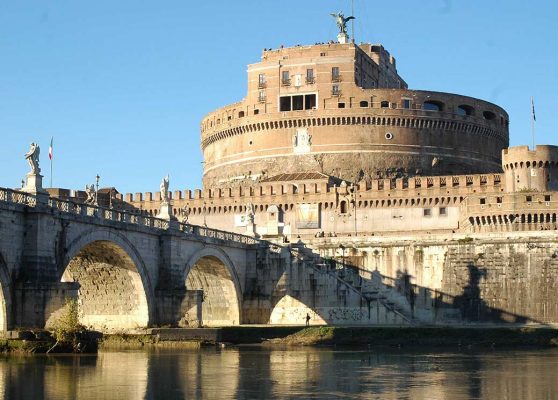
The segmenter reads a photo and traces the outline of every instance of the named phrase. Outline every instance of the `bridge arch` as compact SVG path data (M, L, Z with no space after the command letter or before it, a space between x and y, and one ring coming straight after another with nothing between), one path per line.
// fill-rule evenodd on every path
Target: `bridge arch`
M219 326L238 325L241 321L241 308L242 291L239 279L233 263L227 254L220 248L213 246L206 246L191 256L186 265L183 278L187 290L203 290L202 315L202 326Z
M80 322L95 329L106 331L147 327L153 320L153 293L146 267L138 251L126 237L116 232L105 229L93 229L85 232L75 239L68 245L62 265L59 271L59 277L62 282L77 282L81 285L78 294L78 301L80 313Z
M12 288L10 276L8 268L6 263L1 253L0 256L0 331L7 331L12 325Z

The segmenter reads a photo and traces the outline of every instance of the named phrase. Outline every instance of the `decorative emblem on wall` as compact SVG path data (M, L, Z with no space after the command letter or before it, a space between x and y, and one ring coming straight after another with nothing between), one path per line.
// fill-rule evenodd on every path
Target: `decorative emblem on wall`
M310 135L307 128L298 128L295 135L294 134L292 139L293 143L293 151L298 154L302 153L306 153L310 152L311 148L311 144L312 135Z

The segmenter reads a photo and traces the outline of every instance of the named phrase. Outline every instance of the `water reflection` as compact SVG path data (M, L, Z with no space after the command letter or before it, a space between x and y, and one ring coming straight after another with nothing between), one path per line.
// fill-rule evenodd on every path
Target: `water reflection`
M382 399L511 399L526 400L558 398L558 350L466 352L342 351L306 348L287 350L268 350L255 347L236 349L205 349L201 351L115 352L105 352L95 356L16 357L10 356L0 358L0 397L6 399L255 399L329 398Z

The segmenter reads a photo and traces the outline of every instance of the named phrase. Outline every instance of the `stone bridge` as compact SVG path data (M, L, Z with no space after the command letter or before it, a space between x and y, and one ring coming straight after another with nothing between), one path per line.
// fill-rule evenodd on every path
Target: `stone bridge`
M9 189L0 189L0 329L7 330L19 327L34 328L48 327L62 311L67 299L78 299L81 323L102 331L127 330L152 326L218 326L248 323L303 323L307 313L311 313L313 323L404 323L404 318L378 302L372 304L347 283L317 268L315 257L301 254L297 249L281 247L247 236L78 203L59 200L40 193L35 195Z

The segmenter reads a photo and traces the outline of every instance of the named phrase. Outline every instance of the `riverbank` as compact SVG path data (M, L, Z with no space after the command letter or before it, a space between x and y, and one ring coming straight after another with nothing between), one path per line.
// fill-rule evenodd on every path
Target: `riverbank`
M415 348L424 347L558 347L558 330L551 328L531 328L527 327L515 328L455 327L404 327L398 328L384 327L380 328L366 327L333 327L326 326L306 328L283 338L278 338L267 341L265 345L302 346L360 346L373 347L378 346Z
M270 347L319 346L389 347L417 349L423 347L462 348L558 347L558 329L543 326L535 327L485 327L481 326L459 327L341 327L325 326L313 327L291 326L261 326L242 326L215 328L181 329L175 328L157 328L142 330L135 333L125 333L103 334L92 332L81 338L78 347L60 344L53 351L57 353L68 353L75 352L94 353L100 350L142 350L159 348L174 349L198 349L204 346L216 346L260 345ZM56 343L46 331L34 332L21 331L12 333L0 341L0 353L46 353Z

